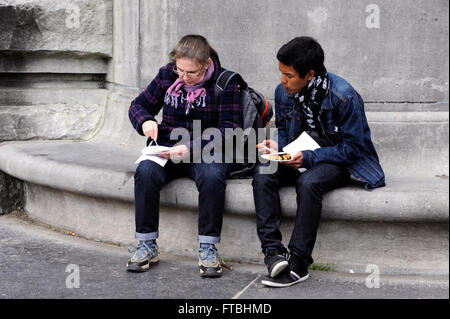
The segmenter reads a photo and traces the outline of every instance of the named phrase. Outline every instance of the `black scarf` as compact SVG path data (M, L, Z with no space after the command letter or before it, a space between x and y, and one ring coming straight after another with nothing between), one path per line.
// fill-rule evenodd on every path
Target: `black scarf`
M307 125L306 129L318 130L318 118L322 100L325 98L328 93L329 89L329 78L326 70L322 75L314 76L309 82L307 86L294 95L294 97L296 104L304 114L305 121L304 121Z

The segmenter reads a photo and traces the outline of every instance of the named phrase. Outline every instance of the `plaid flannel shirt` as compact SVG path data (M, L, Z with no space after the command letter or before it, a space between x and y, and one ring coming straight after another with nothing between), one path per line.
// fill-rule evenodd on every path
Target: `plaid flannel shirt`
M224 71L218 60L213 58L214 65L215 69L210 79L204 83L204 87L206 90L206 107L197 106L186 113L185 105L180 105L176 108L165 103L164 99L167 89L174 83L178 76L173 70L175 63L173 62L161 67L157 75L147 87L144 91L139 94L131 103L129 110L129 117L132 124L139 134L143 136L142 124L146 121L151 120L156 121L155 116L163 109L162 120L158 125L158 136L157 141L159 145L172 146L181 140L181 136L174 140L170 139L171 132L176 128L186 128L190 135L190 145L188 145L192 157L195 142L202 148L212 140L212 136L203 136L201 139L193 140L193 120L201 120L201 135L206 128L214 127L219 129L222 135L222 141L224 141L226 127L234 129L242 126L242 113L241 109L239 87L236 81L233 79L224 91L218 101L216 101L214 91L216 80L220 73Z

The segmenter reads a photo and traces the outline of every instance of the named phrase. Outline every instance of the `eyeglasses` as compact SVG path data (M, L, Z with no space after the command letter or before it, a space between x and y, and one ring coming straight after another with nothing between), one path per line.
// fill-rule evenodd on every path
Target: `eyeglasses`
M197 77L202 73L203 69L203 66L200 70L194 71L183 71L179 69L175 66L174 66L173 70L178 76L182 76L184 75L189 78L196 77Z

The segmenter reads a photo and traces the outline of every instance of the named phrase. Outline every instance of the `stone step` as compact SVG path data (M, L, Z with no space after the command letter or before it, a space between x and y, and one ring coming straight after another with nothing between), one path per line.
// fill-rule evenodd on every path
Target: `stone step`
M116 147L88 142L60 142L8 143L1 145L0 165L5 172L21 180L83 195L122 200L130 202L134 201L133 180L135 166L134 162L138 156L128 146ZM324 198L324 217L334 219L403 222L413 221L448 222L448 202L444 200L448 194L448 176L433 176L425 177L392 175L387 172L386 182L387 186L369 193L359 186L351 186L328 193ZM198 204L197 200L198 194L194 182L184 178L168 184L164 189L161 196L161 201L164 205L195 210ZM226 210L232 213L250 214L254 211L250 179L244 180L230 180L227 190ZM281 192L283 207L287 215L295 216L295 193L292 187Z
M448 223L431 222L385 222L381 216L378 221L348 220L336 220L324 218L321 222L313 255L315 264L328 267L334 271L364 273L368 265L378 265L381 275L448 275L449 266ZM124 246L135 245L134 234L134 206L131 201L83 195L31 183L26 183L26 210L32 218L55 227L72 232L83 237L115 243ZM249 211L247 215L226 212L224 217L219 250L224 258L232 263L244 262L261 264L264 260L260 250L260 243L256 233L255 214ZM169 207L162 205L160 211L159 229L160 235L158 242L161 252L183 256L195 256L197 252L197 212L185 207L180 202L178 207ZM285 216L281 225L284 243L288 245L294 221L291 216ZM248 202L252 201L249 195Z
M332 191L324 196L322 221L314 255L316 262L327 264L340 271L361 270L368 264L378 264L384 273L397 274L448 274L448 219L449 215L448 160L448 112L367 112L374 142L386 173L387 186L370 192L352 186ZM133 176L136 167L134 163L145 144L146 138L138 136L129 123L127 112L131 96L119 90L109 95L103 124L95 137L87 141L8 142L0 145L0 170L25 182L25 210L30 216L50 225L70 230L83 236L129 245L134 242ZM162 251L191 256L196 250L198 194L194 182L186 179L178 179L165 186L161 194L160 237L159 241ZM235 261L262 262L256 231L251 180L230 180L227 187L224 223L220 248L225 257ZM280 193L285 217L281 227L287 245L295 214L295 192L293 188L283 188Z
M0 141L23 140L82 140L92 137L103 121L105 112L108 90L104 89L56 88L36 88L32 89L18 88L0 88Z
M431 177L391 176L387 174L387 186L371 192L364 191L360 188L348 187L332 191L324 196L322 220L314 256L316 263L325 264L339 271L364 271L367 264L377 264L384 274L435 274L448 275L448 177ZM129 145L98 144L94 139L87 142L25 142L5 143L0 146L0 166L3 171L25 181L26 212L33 218L53 226L69 230L83 236L126 245L134 244L134 226L133 183L135 153ZM196 250L198 192L193 181L184 178L173 181L164 187L161 196L160 225L161 235L158 241L162 251L191 257ZM256 235L253 200L250 180L229 180L227 188L221 251L225 257L237 262L262 263L258 239ZM292 187L282 189L280 193L285 217L282 224L282 232L287 244L293 226L295 213L295 192Z
M100 124L104 113L104 105L92 104L75 105L61 104L46 104L44 105L0 105L0 141L29 140L80 140L85 139L93 134Z
M75 105L92 104L103 104L108 95L109 91L105 89L91 89L69 88L0 88L0 106L9 105L15 105L19 106L23 105L28 106L34 105L59 104ZM41 125L45 125L44 121Z
M0 88L7 88L12 89L16 88L25 89L51 89L49 90L58 89L105 89L105 74L94 74L90 73L86 74L68 73L69 74L47 73L42 72L40 73L0 73Z

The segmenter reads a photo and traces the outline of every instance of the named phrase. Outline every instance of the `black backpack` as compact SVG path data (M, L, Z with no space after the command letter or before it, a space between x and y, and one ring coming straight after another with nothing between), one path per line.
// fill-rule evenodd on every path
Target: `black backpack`
M231 71L223 71L217 79L215 87L215 97L217 101L234 76L238 81L240 89L242 111L243 113L243 125L242 129L245 131L250 128L254 128L257 133L257 129L266 127L273 115L273 110L272 106L264 96L249 86L239 74ZM246 154L244 154L244 163L233 163L230 173L228 174L228 178L247 178L251 177L256 164L248 161ZM247 150L247 136L244 135L245 151Z

